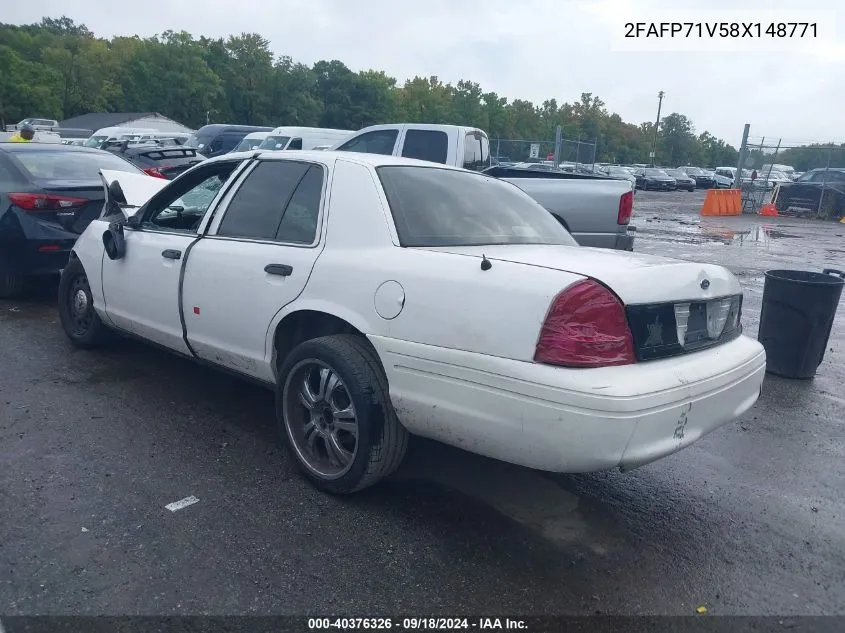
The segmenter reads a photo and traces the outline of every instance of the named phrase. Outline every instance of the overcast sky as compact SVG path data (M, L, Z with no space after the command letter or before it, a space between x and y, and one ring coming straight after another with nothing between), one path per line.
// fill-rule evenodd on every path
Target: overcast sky
M655 120L658 90L666 91L662 114L680 112L691 118L698 132L706 130L738 146L744 122L750 123L752 137L783 138L789 142L845 140L845 45L830 16L845 16L844 0L732 0L709 0L705 3L651 0L214 0L29 0L3 3L2 22L28 23L65 14L103 36L139 34L146 37L172 28L210 37L256 31L268 39L274 52L310 64L321 59L339 59L354 70L376 68L402 80L417 75L436 75L448 83L467 78L510 99L575 101L582 92L592 92L630 123ZM623 46L646 46L647 40L621 40L625 21L675 20L678 16L670 12L686 5L710 11L705 17L691 15L682 19L732 21L738 17L730 11L742 6L742 20L750 17L763 24L780 19L773 9L788 9L802 21L817 19L816 9L826 11L815 41L792 39L791 43L766 44L745 40L746 51L722 50L711 40L680 44L662 41L676 50L622 51ZM700 50L678 50L682 45Z

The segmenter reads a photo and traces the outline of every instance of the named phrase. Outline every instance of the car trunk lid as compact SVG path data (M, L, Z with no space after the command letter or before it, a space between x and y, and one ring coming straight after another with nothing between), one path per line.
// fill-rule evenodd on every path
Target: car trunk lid
M495 271L495 261L517 263L576 274L598 281L610 289L622 300L637 359L643 361L680 355L714 346L733 339L741 333L742 290L737 280L727 269L717 265L687 262L668 258L592 248L544 245L494 245L496 246L438 247L429 250L488 259ZM550 289L556 293L565 289Z
M51 203L48 208L30 210L41 221L52 223L61 226L64 230L79 234L98 216L103 206L104 198L101 184L95 180L54 180L36 179L33 183L38 189ZM39 191L32 191L33 195L38 195Z
M717 265L689 262L663 257L605 249L549 245L493 245L487 246L437 247L426 249L481 258L483 254L493 262L499 260L575 273L598 280L615 292L626 305L647 304L709 299L742 293L735 277L726 269Z

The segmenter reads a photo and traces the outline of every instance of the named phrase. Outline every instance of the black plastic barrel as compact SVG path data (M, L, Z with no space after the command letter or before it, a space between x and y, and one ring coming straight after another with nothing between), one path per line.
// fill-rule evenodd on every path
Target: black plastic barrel
M833 269L826 269L821 273L790 270L773 270L766 272L758 339L766 349L767 359L767 372L786 378L804 379L813 378L823 359L845 280L845 272Z

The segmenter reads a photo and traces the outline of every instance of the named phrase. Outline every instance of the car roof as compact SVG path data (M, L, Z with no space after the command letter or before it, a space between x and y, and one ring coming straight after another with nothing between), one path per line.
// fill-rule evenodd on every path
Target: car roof
M344 151L314 150L284 150L280 151L266 150L250 150L241 152L233 152L209 159L203 164L235 159L247 159L255 157L259 157L264 160L304 160L324 163L339 159L364 165L375 167L394 165L400 165L426 167L432 167L460 171L468 171L444 164L389 155L363 153Z
M44 143L33 142L29 143L0 143L0 151L3 151L15 153L19 152L56 151L60 151L90 153L107 153L102 150L95 148L57 143Z

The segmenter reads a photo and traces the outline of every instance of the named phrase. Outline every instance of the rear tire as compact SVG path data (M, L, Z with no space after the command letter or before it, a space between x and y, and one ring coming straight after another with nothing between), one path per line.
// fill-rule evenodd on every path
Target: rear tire
M387 381L377 355L366 340L358 336L343 334L323 337L302 342L284 360L278 372L276 395L277 422L282 439L300 470L315 487L330 494L349 494L371 486L392 473L399 467L407 447L408 433L398 420L390 400Z
M108 340L110 332L100 319L93 305L92 295L84 268L78 259L72 258L62 272L59 284L58 295L58 308L61 324L67 336L74 345L81 348L92 348L100 346Z
M24 278L22 274L12 268L12 267L4 258L0 257L0 298L5 299L11 299L16 297L21 294L24 284Z

